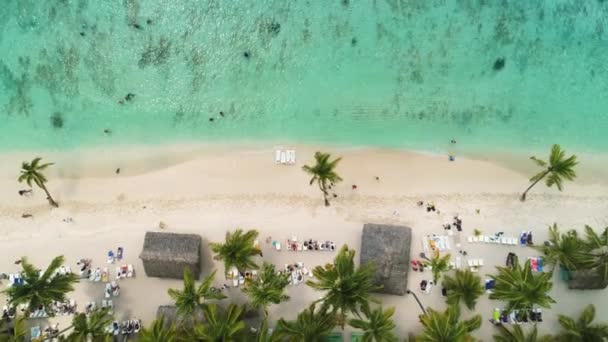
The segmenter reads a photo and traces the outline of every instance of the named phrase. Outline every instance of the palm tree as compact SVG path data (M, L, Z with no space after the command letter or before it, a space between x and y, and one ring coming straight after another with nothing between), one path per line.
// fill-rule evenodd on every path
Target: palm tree
M209 304L204 304L202 307L205 323L195 325L192 332L192 341L221 341L225 342L232 341L240 341L240 337L244 332L246 326L242 318L243 308L232 303L224 310L219 309L218 304L213 303Z
M282 317L277 323L276 330L276 334L279 339L288 340L292 342L298 342L321 341L328 336L336 325L336 316L331 312L321 307L318 311L314 303L306 309L299 313L295 321L285 321Z
M12 327L6 327L2 324L7 322L3 319L0 320L0 342L25 342L26 340L27 329L26 316L20 316L15 319Z
M302 169L307 173L311 175L310 186L316 181L324 197L325 207L330 205L328 198L328 188L343 180L335 171L335 169L342 158L337 158L332 161L329 161L331 155L328 153L316 152L314 156L316 163L314 166L304 165Z
M448 275L446 275L442 285L447 289L447 303L450 305L458 305L462 300L469 310L473 310L475 307L477 299L484 294L485 290L484 286L481 283L481 278L469 270L462 271L457 269L454 278Z
M59 256L54 258L44 273L37 269L23 257L20 262L22 269L22 275L24 280L24 284L17 286L13 286L3 291L9 298L9 305L14 306L22 304L28 304L28 309L31 312L41 307L47 307L55 301L65 302L66 298L66 294L74 290L73 285L78 282L78 277L74 274L60 274L56 272L64 262L63 256ZM52 310L47 313L52 314Z
M273 264L264 263L257 279L249 281L243 290L249 297L251 301L251 305L256 308L262 307L267 318L268 314L267 308L270 304L278 304L288 300L291 298L283 292L289 283L289 274L286 273L282 274L277 273Z
M108 315L109 310L107 307L102 309L97 309L90 313L88 317L83 313L78 314L73 318L72 323L73 332L70 333L66 340L66 341L75 342L85 341L100 342L105 341L109 334L107 329L112 323L113 319L112 315Z
M158 319L153 321L150 328L142 328L138 335L137 340L139 342L179 342L184 341L180 334L177 330L174 324L172 324L167 327L165 325L164 316L162 316Z
M216 260L223 260L224 262L226 275L233 266L241 273L247 269L257 269L258 267L252 259L253 256L260 255L261 253L260 249L254 245L254 243L259 233L255 230L250 230L244 233L242 229L238 229L233 232L226 232L225 243L209 243L213 252L218 254L213 258Z
M317 302L322 302L322 307L324 310L331 307L333 312L337 317L343 329L346 320L346 316L350 311L359 317L359 309L369 309L370 292L381 287L374 285L374 271L372 265L363 265L356 269L354 261L355 251L349 249L345 244L335 258L333 265L329 264L324 267L318 266L313 269L313 274L317 282L309 280L306 283L314 289L326 292L323 298Z
M546 336L538 337L538 332L536 324L533 324L531 329L527 335L521 327L522 326L517 325L513 325L513 329L511 331L505 326L501 324L498 325L499 333L498 335L493 335L494 341L497 342L550 342L554 339L550 336Z
M559 232L557 224L554 223L553 225L549 227L549 243L539 246L534 246L534 248L540 251L544 254L543 262L547 265L552 265L553 267L560 266L569 271L576 270L583 247L584 249L583 243L579 237L577 231L573 230L568 231L564 234Z
M396 326L392 319L395 309L392 307L384 311L383 311L381 307L377 307L376 309L370 312L367 308L362 310L366 316L368 320L356 319L351 319L347 322L352 327L363 330L363 340L371 342L374 341L380 342L384 341L393 342L399 341L397 337L393 332Z
M555 144L552 147L548 163L533 156L529 158L534 161L536 164L545 169L529 179L532 183L521 195L521 201L525 201L527 192L540 181L547 176L546 185L549 187L556 185L559 191L562 191L564 179L572 181L576 177L576 173L573 168L578 164L576 155L573 155L568 158L565 158L565 151L562 150L559 145Z
M42 158L36 157L29 163L23 161L21 168L21 174L18 179L20 183L25 181L31 188L32 182L34 183L45 192L50 205L58 208L58 203L53 199L45 185L47 180L42 171L48 167L53 165L54 163L39 164Z
M279 342L282 340L277 336L276 330L270 334L268 324L268 319L266 316L262 322L260 326L252 337L246 340L252 340L256 342Z
M562 330L558 336L558 341L579 342L602 342L608 340L608 324L604 323L596 324L591 324L595 317L595 308L593 304L589 304L583 311L580 317L576 320L563 315L558 315L558 320L563 330Z
M440 256L438 251L435 251L432 258L423 262L425 266L430 267L433 275L433 282L437 285L442 273L448 271L450 267L449 263L450 261L451 255L447 254L442 257Z
M589 226L585 226L585 233L586 239L584 242L585 250L581 255L579 261L581 265L581 268L588 269L596 269L599 274L602 278L602 282L604 283L608 282L608 227L606 227L602 233L598 234Z
M474 341L469 333L477 329L481 326L481 315L477 315L470 319L465 321L459 321L460 311L458 306L449 306L447 310L443 312L436 311L431 308L428 309L426 314L420 315L419 318L424 328L423 333L415 340L421 342L463 342Z
M211 285L214 279L216 272L215 270L203 280L203 281L197 288L191 272L189 268L185 266L184 271L184 290L169 289L168 292L169 296L176 302L177 314L183 317L191 318L196 310L206 299L215 299L220 300L226 298L220 291L212 289Z
M500 300L508 302L506 309L507 313L515 310L530 310L534 306L540 306L546 308L550 308L551 304L556 302L547 294L551 289L553 284L551 283L552 272L534 274L531 269L530 260L528 260L523 267L517 262L513 268L497 266L498 274L489 276L495 281L495 287L489 297L495 300Z

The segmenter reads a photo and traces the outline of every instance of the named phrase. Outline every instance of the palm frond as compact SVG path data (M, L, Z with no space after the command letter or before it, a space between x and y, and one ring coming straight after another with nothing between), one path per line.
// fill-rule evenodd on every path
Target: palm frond
M462 271L457 269L454 277L446 275L443 281L443 285L447 290L447 303L450 305L458 305L462 300L469 310L474 310L478 298L485 293L485 289L481 282L481 278L469 270Z

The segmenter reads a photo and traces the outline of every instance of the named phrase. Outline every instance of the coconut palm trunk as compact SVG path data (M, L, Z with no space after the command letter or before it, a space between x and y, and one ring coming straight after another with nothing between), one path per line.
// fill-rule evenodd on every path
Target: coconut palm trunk
M526 200L526 196L529 191L530 190L547 175L551 172L551 168L549 168L532 183L522 194L520 198L520 199L522 202Z
M57 208L59 207L58 203L54 200L48 190L44 184L40 184L38 185L42 188L46 195L50 205L55 207Z

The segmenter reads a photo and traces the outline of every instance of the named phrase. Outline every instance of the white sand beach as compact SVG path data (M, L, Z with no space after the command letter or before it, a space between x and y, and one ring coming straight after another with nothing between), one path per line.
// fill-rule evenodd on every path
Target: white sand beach
M315 146L290 146L298 152L295 166L274 165L274 146L227 146L177 145L168 147L132 147L40 153L22 152L0 155L0 252L0 273L12 273L20 269L13 261L25 255L37 266L45 267L55 255L63 255L74 270L78 258L93 258L93 267L105 267L107 251L122 246L125 250L125 262L134 264L137 277L120 281L121 295L114 299L117 318L139 317L146 325L153 321L157 306L171 303L167 288L181 288L181 281L145 277L139 256L145 231L159 231L159 221L167 223L165 231L200 234L205 242L223 240L225 233L236 228L259 230L262 243L268 235L281 242L293 236L333 241L359 250L363 223L405 224L413 229L411 257L416 259L421 250L420 238L429 234L444 234L443 224L458 214L463 219L462 248L472 257L485 259L480 276L495 272L494 265L504 265L507 252L515 252L521 260L539 253L528 247L467 243L466 239L476 227L488 235L501 231L510 236L517 236L523 230L533 230L535 243L541 243L547 237L547 226L556 222L563 229L582 229L586 223L598 229L608 226L608 180L598 167L586 167L582 156L580 176L574 183L566 183L563 194L540 184L531 191L526 202L520 202L518 196L536 169L525 157L508 167L501 166L515 158L503 156L499 162L460 158L450 163L446 157L395 150L351 149ZM595 303L598 318L608 317L608 298L605 291L569 291L555 273L551 296L558 302L543 314L544 322L538 325L542 333L557 332L557 313L576 316L589 303ZM319 188L308 185L309 178L300 167L310 162L316 149L344 158L336 171L345 179L335 189L338 196L329 208L324 207ZM49 208L42 191L35 189L32 197L20 197L17 191L28 186L17 183L20 163L39 155L57 164L48 171L48 188L60 204L58 209ZM420 311L413 297L407 296L380 296L383 306L396 306L395 320L399 336L422 331L417 317ZM330 252L278 252L263 242L264 260L280 266L302 260L308 268L330 262L335 254ZM290 301L270 309L271 319L290 318L322 295L302 284L289 288ZM436 309L446 308L438 286L428 296L419 292L421 279L431 279L430 271L410 273L408 287L417 292L423 304ZM103 297L103 284L82 281L70 296L78 301L80 311L89 300L100 302ZM480 339L489 340L495 328L488 322L493 308L505 305L482 296L475 310L485 318L480 329L474 333ZM218 269L217 285L224 283L222 264L213 261L210 249L204 248L203 275ZM421 200L434 202L441 213L429 213L415 204ZM230 300L245 301L239 289L228 289ZM457 257L459 249L452 246L451 254ZM62 316L61 327L66 327L68 320ZM463 309L463 318L473 314ZM33 218L21 218L22 214L32 214Z

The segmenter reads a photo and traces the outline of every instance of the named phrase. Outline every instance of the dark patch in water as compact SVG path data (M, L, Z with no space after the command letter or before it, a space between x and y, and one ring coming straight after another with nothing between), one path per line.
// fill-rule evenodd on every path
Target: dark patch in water
M499 71L503 69L504 68L506 63L506 59L502 57L496 59L493 65L493 69L496 71Z
M59 129L63 127L64 123L63 115L59 112L54 112L52 115L50 120L51 122L52 127L56 129Z
M351 46L356 46L357 42L357 38L355 37L354 36L351 40Z
M152 40L149 41L147 46L141 55L138 64L139 67L143 69L151 64L158 66L167 63L171 55L171 41L170 41L164 37L161 37L156 45Z

